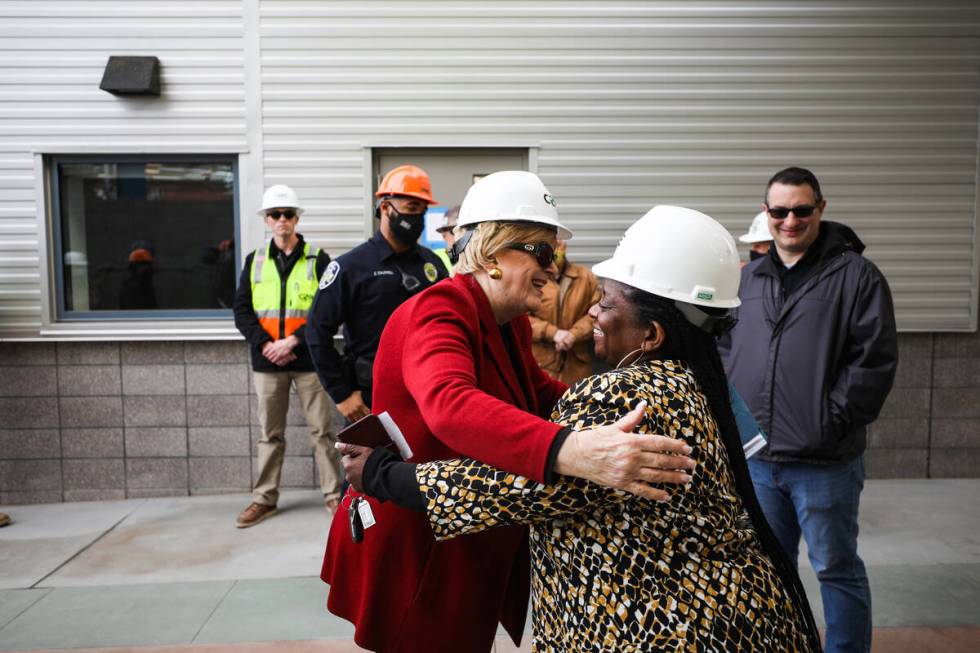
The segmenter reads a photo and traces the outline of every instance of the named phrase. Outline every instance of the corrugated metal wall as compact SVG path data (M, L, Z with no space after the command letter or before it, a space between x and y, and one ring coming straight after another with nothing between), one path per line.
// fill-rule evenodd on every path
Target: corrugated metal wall
M246 148L242 7L239 1L177 2L167 1L109 2L25 0L0 2L0 336L37 336L41 323L42 306L40 257L37 218L36 191L41 180L36 178L33 153L132 152L226 152L235 155ZM161 60L162 98L118 98L98 89L108 55L157 55Z
M829 205L826 217L852 224L892 283L903 330L966 330L976 327L976 189L980 10L975 2L700 2L465 2L258 0L193 2L0 0L0 337L37 335L42 310L34 151L213 151L242 152L266 183L294 184L309 207L302 230L337 254L368 234L369 146L534 146L537 166L577 233L572 255L587 263L608 255L625 227L654 203L677 203L705 210L739 233L759 208L764 182L773 171L790 163L810 166L823 181ZM108 54L153 54L161 57L165 95L157 101L119 100L97 89ZM242 199L243 225L257 199L253 180ZM259 239L249 222L246 245ZM245 89L261 91L261 106Z
M339 251L352 245L365 233L363 145L539 145L538 169L576 233L572 255L589 263L609 254L626 226L655 203L675 203L701 209L740 233L759 209L765 182L773 172L791 163L812 167L824 185L829 206L825 217L850 223L869 244L867 254L885 270L894 290L902 330L965 330L975 327L975 223L980 15L975 2L579 2L316 2L265 0L260 3L266 182L294 183L314 204L304 230Z

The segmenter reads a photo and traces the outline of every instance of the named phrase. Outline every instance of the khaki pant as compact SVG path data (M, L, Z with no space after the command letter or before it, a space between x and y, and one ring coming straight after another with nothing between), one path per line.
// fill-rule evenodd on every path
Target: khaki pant
M339 470L339 456L334 446L335 438L331 428L331 416L329 399L314 372L252 372L258 399L258 415L262 430L262 436L257 444L258 462L258 476L253 493L253 502L270 506L277 506L283 459L286 446L285 433L290 386L294 385L309 429L321 486L325 499L337 499L340 493Z

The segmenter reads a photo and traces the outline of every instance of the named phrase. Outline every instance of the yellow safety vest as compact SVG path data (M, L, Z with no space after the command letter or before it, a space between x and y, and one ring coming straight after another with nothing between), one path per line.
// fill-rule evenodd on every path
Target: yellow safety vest
M269 261L271 240L264 249L255 250L250 272L253 308L263 329L275 340L289 336L307 321L307 314L312 305L318 285L315 267L319 248L310 249L309 243L305 243L303 252L294 265L285 283L281 280L278 268L274 261Z
M446 248L442 248L438 249L432 250L442 261L451 277L453 274L453 267L450 261L448 253Z

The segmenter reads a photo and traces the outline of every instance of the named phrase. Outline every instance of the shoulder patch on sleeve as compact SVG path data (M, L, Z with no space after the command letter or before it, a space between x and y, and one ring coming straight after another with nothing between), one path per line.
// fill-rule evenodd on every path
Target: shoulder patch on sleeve
M337 277L340 271L340 263L336 260L332 260L328 265L320 281L319 286L321 290L325 289L331 285Z

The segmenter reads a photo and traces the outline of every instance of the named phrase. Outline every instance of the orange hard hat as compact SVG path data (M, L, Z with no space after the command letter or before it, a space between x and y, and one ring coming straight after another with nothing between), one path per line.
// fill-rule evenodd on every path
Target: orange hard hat
M404 196L420 199L432 205L439 204L431 195L431 182L427 173L422 169L414 165L401 165L388 172L383 179L375 197Z
M152 254L147 248L136 248L129 253L128 260L131 263L149 263L155 261Z

